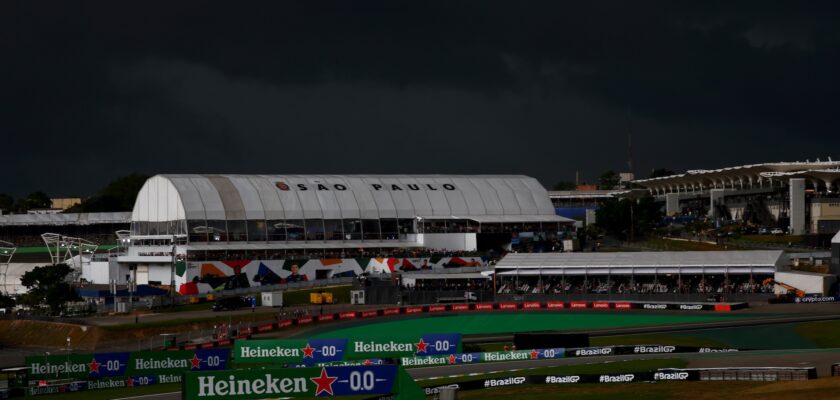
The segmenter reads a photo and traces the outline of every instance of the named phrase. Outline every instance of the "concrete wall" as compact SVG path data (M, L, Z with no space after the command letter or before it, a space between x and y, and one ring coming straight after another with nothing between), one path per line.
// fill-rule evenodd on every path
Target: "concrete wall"
M811 273L795 271L787 271L783 272L776 272L774 278L778 282L783 283L804 291L809 294L818 294L823 295L828 294L837 277L834 275ZM780 292L786 292L783 288Z
M716 218L720 217L717 212L716 205L719 204L724 204L724 189L711 189L710 192L710 199L709 214L712 218Z
M20 279L24 273L32 270L37 266L49 265L49 263L10 263L8 266L8 270L6 278L6 288L1 287L4 282L0 281L0 291L4 292L8 291L10 293L24 293L26 289L20 284ZM5 271L6 264L0 264L1 271Z
M91 262L82 264L82 278L89 282L97 284L108 284L111 274L109 262L105 261L93 261Z
M666 201L666 216L672 216L680 212L681 208L679 204L679 193L669 193L665 195Z
M819 232L819 221L836 221L840 220L840 199L833 201L813 201L810 206L810 233L829 233L831 232Z
M596 210L594 209L587 209L586 212L586 217L585 221L586 225L595 224L596 222Z
M420 235L424 247L431 249L441 249L467 251L475 251L477 248L477 237L475 233L442 233L436 234L427 233Z
M792 178L790 181L789 191L790 189L790 235L801 235L806 233L805 208L805 179L801 178Z

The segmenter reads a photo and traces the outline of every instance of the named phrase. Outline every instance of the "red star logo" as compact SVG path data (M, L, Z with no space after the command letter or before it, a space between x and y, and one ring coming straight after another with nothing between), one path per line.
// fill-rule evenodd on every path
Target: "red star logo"
M529 353L531 357L531 359L538 359L538 357L539 353L536 350L533 350Z
M456 362L456 358L454 354L451 354L448 358L449 365L450 364L455 364Z
M307 343L306 347L302 349L303 353L304 353L303 358L313 358L314 360L314 351L315 349L311 347L309 343Z
M191 369L200 369L201 363L202 360L196 356L198 355L194 353L194 357L190 360L191 364Z
M128 387L132 387L134 386L134 382L133 378L129 378L127 381L127 385Z
M323 392L327 393L328 395L333 396L332 384L339 378L335 377L331 377L327 375L326 370L323 366L319 377L315 378L310 378L311 381L317 385L315 396L319 396Z
M427 352L426 347L427 349L428 344L424 342L423 338L421 336L420 342L414 345L417 347L417 353L425 353Z
M373 365L373 362L372 361L368 359L363 362L363 365L368 366Z
M101 364L97 362L97 361L94 357L91 362L88 364L89 370L90 368L90 373L100 373L99 369Z

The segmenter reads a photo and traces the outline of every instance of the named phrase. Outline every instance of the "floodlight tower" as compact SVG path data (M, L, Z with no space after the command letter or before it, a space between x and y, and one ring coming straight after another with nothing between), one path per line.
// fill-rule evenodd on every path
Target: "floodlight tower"
M4 241L0 241L0 275L2 275L3 293L8 294L10 293L7 286L7 278L8 272L12 258L17 248L17 246L12 243Z
M41 236L45 243L53 266L61 263L74 264L70 266L76 271L72 279L74 280L80 276L82 272L82 265L84 262L84 255L89 254L91 255L95 253L99 245L85 239L60 235L55 233L44 233ZM76 254L79 260L77 265L71 262Z

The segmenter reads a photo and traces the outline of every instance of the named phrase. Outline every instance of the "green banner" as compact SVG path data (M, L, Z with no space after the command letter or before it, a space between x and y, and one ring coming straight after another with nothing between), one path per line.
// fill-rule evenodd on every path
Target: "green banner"
M226 368L229 354L229 349L204 349L199 351L186 350L182 351L142 352L132 353L127 368L126 376L154 376L157 383L172 383L181 382L181 372L199 370L216 370Z
M125 352L36 356L27 357L25 361L30 369L29 380L54 380L61 379L96 380L108 378L129 377L152 377L155 383L167 383L180 382L180 373L190 370L219 370L228 368L229 350L222 348L206 349L154 352L149 351L129 353Z

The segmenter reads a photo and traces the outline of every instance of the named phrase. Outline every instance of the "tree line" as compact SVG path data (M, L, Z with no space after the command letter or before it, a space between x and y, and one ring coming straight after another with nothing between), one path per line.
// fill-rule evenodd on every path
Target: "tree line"
M135 173L126 176L120 177L112 181L92 196L83 199L81 203L73 206L63 212L69 213L94 212L112 212L131 211L138 193L149 176ZM51 197L42 191L35 191L24 197L17 198L5 193L0 193L0 209L5 213L26 213L31 210L52 208Z
M620 174L613 170L608 170L598 176L597 185L599 189L605 190L620 189ZM556 183L552 186L552 190L561 191L565 191L576 190L577 183L572 181L561 181ZM654 168L648 178L654 178L675 175L675 172L666 168ZM628 188L632 188L633 184L627 184Z

